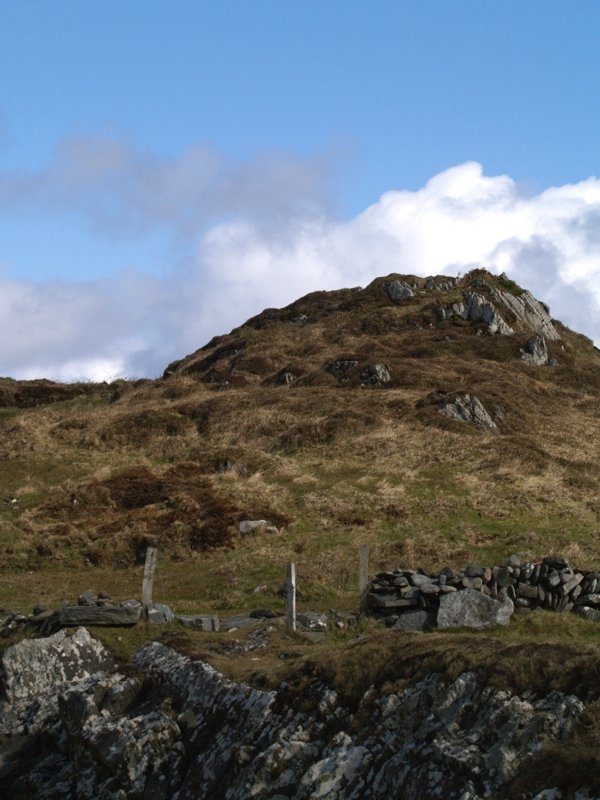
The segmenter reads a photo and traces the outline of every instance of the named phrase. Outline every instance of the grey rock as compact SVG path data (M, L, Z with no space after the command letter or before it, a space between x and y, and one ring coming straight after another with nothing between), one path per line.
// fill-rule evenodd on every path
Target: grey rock
M432 584L434 581L434 579L427 575L419 573L415 573L410 576L409 580L414 587L421 587L426 584Z
M81 594L78 598L77 604L80 606L95 606L98 599L98 595L94 591L90 589Z
M536 332L540 336L550 341L560 340L560 336L553 324L546 306L534 298L528 291L524 291L518 296L494 288L492 292L495 299L502 303L512 311L522 324Z
M437 596L440 592L440 587L433 583L425 583L420 588L422 595L427 596Z
M483 628L490 627L494 625L507 625L514 610L514 604L508 600L501 602L472 589L466 589L454 593L441 596L437 619L438 628L460 627Z
M168 605L159 603L152 603L146 605L144 610L145 616L150 623L157 624L171 624L174 620L174 613Z
M72 635L62 630L51 636L45 638L25 640L6 649L0 659L1 694L6 702L17 708L24 708L38 696L47 692L54 692L56 688L66 683L81 680L98 671L114 668L114 659L105 646L91 636L85 628L79 628ZM0 702L0 733L2 730L3 708L4 704Z
M395 302L399 302L410 297L414 296L414 293L410 286L404 282L399 280L395 280L386 285L386 290L390 299Z
M343 376L358 365L358 360L354 359L341 359L330 363L327 367L327 371L338 377Z
M260 621L247 615L235 615L220 620L220 628L226 631L231 631L243 627L254 625Z
M581 605L590 606L596 608L600 607L600 593L595 593L591 594L583 594L578 597L576 601L576 605Z
M175 620L185 626L194 628L205 631L219 631L220 627L219 616L205 614L193 615L189 615L175 614Z
M395 594L382 594L368 593L366 596L366 603L368 607L374 610L412 607L417 605L418 597L399 596Z
M289 385L293 383L296 379L294 375L288 371L280 373L276 382L280 385Z
M302 627L308 630L321 631L327 629L328 621L327 615L314 612L305 612L297 615L297 623Z
M600 622L600 609L591 607L586 605L579 606L575 603L574 613L583 618L590 621L596 622Z
M64 606L59 610L58 623L61 627L78 626L128 626L136 624L141 619L141 605L137 607L120 606L116 607L106 607L96 606L92 607L80 606Z
M259 520L241 520L238 524L238 529L241 535L246 535L253 533L262 533L275 534L279 533L278 528L266 520L263 519Z
M490 335L500 334L501 335L510 335L514 333L513 329L502 318L494 304L478 293L471 293L469 292L464 295L466 305L463 313L466 319L473 321L483 321L487 326Z
M367 386L383 386L388 385L391 381L391 376L388 367L384 364L378 363L369 366L361 375L361 379Z
M543 337L537 336L529 338L524 351L522 351L521 360L529 364L536 366L542 366L548 364L548 352L545 340Z
M486 431L496 433L500 432L498 427L489 414L479 399L475 395L466 394L458 397L453 401L443 401L439 409L440 413L462 422L474 424Z
M435 624L435 613L427 610L419 609L405 611L398 616L398 618L392 627L395 630L401 630L409 632L415 632L422 631L428 628L432 628Z

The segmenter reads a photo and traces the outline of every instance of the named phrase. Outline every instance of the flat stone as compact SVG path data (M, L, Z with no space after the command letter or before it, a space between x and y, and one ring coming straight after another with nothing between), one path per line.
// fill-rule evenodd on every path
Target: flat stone
M435 580L427 575L416 573L410 577L410 581L414 587L421 587L426 584L432 584Z
M534 599L538 599L539 595L538 587L527 583L520 582L517 586L517 595L523 598Z
M483 582L481 577L464 577L462 581L462 585L467 589L478 590L482 590Z
M598 607L600 607L600 593L595 593L591 594L587 594L581 595L575 600L575 605Z
M244 615L235 615L221 620L221 626L223 630L230 631L242 627L250 626L257 623L257 619Z
M141 619L141 604L136 607L117 606L109 607L95 606L91 607L81 606L65 606L60 609L58 615L58 625L62 627L75 626L129 626L134 625Z
M563 596L565 596L572 592L582 581L584 576L580 573L577 573L568 580L562 584L559 588L559 593Z
M470 578L474 578L478 577L483 578L485 572L485 568L479 565L469 565L465 570L465 577Z

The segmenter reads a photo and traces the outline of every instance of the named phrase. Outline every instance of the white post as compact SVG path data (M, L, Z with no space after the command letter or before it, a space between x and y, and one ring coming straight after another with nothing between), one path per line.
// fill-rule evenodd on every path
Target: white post
M156 567L157 557L157 548L149 547L147 550L143 580L142 593L142 604L147 605L152 603L153 587L154 576Z
M361 614L366 610L366 598L368 583L369 550L369 545L360 545L359 550L359 585L360 607Z
M287 562L286 569L286 585L287 607L287 624L289 630L296 631L296 576L295 563L291 562Z

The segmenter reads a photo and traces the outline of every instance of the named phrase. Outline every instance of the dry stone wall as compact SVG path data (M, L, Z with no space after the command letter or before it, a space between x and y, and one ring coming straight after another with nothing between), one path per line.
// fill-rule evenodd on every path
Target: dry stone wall
M574 569L565 558L551 556L537 562L522 562L518 556L511 556L505 565L491 568L472 564L458 573L447 567L438 573L407 569L380 572L369 585L366 597L366 606L370 614L383 619L389 625L412 630L419 630L430 627L453 627L457 626L482 627L508 623L514 610L533 610L538 608L560 612L574 612L587 619L600 622L600 573Z

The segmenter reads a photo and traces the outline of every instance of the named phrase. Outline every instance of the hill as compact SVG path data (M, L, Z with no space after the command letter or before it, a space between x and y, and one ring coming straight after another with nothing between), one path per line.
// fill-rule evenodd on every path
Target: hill
M356 547L370 542L374 567L463 565L467 562L497 563L513 551L535 558L560 552L582 567L598 565L600 516L597 482L600 464L600 353L589 339L552 320L547 307L506 277L475 270L460 278L389 275L365 287L309 294L283 309L269 309L169 366L161 379L96 385L0 380L0 483L2 490L0 564L8 577L0 605L22 600L34 581L42 598L58 598L91 577L109 591L122 592L136 581L147 545L160 547L164 597L217 610L244 606L258 587L266 602L276 603L285 560L296 560L305 596L342 607L356 603ZM281 532L240 535L239 521L265 518Z

